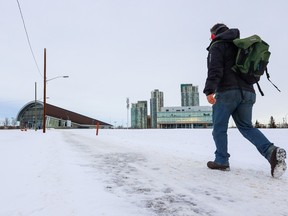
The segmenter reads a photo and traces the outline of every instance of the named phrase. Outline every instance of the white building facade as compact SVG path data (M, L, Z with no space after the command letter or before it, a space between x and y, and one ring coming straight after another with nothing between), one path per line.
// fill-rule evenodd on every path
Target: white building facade
M159 128L211 128L212 126L212 107L208 106L188 106L182 107L184 106L180 107L162 107L160 112L157 113L157 122L159 126Z

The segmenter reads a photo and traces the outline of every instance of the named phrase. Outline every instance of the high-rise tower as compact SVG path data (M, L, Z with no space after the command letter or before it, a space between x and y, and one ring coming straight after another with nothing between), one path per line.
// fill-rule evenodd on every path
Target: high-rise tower
M147 127L147 101L139 101L136 103L132 103L131 112L131 128L138 129L146 129Z
M199 106L199 97L198 86L194 86L191 84L181 84L181 106Z
M161 106L162 108L164 104L163 93L157 89L155 89L155 90L151 92L150 107L151 124L151 128L157 128L157 112L161 111Z

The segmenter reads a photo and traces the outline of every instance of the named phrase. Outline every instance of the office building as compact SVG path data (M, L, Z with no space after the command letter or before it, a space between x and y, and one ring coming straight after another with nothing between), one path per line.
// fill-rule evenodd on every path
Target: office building
M158 112L157 117L157 122L159 126L159 128L211 128L212 126L212 107L210 106L188 106L184 107L162 107L160 112Z

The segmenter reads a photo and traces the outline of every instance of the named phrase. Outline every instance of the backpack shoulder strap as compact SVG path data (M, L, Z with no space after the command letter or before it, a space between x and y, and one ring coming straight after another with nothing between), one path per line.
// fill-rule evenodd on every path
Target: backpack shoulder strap
M267 67L266 67L265 71L268 81L280 92L281 92L279 88L270 80L270 75L269 75ZM264 97L264 94L261 88L259 82L258 84L258 80L256 83L259 91L262 97L263 95ZM256 81L256 78L255 79Z
M266 67L265 71L266 75L267 78L270 83L280 92L281 92L279 88L270 80L270 75L269 75L267 67Z
M256 83L259 91L262 97L263 95L264 97L264 94L261 88L259 82L258 84L258 80ZM255 77L255 79L256 79L256 78Z

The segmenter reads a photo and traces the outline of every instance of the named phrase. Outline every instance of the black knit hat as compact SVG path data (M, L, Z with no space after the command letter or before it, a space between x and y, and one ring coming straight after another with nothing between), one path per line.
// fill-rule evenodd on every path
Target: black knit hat
M225 31L229 29L225 24L221 23L218 23L214 25L210 30L211 34L215 34L216 35Z

